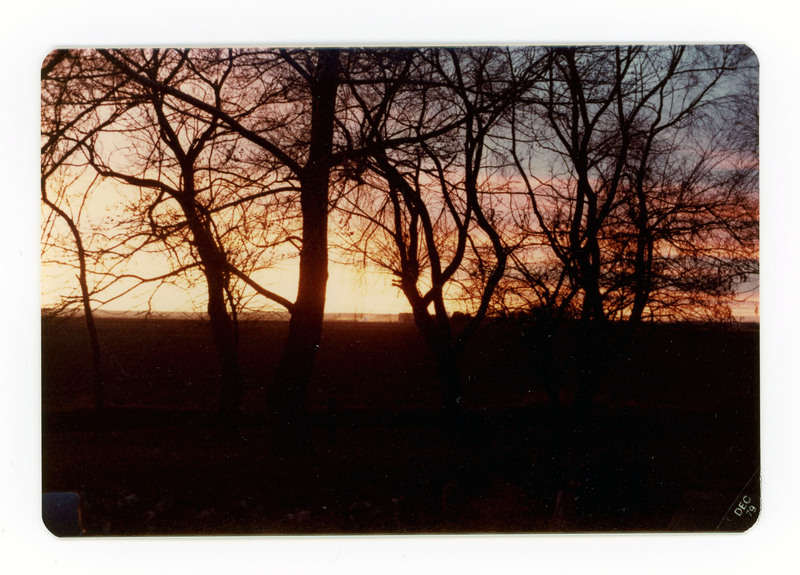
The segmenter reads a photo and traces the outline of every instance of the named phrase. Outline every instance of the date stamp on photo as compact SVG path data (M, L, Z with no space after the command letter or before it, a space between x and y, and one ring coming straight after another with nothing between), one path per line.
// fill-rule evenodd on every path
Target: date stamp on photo
M731 505L718 527L716 531L732 531L743 532L749 530L756 522L759 516L761 510L760 489L760 473L756 472L746 486L739 494Z

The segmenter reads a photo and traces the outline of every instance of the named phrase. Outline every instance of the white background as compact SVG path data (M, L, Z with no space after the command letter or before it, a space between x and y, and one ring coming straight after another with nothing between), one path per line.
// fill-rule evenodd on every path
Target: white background
M377 0L311 1L234 0L182 2L158 0L134 0L128 3L88 0L56 1L16 0L0 9L0 83L0 198L0 288L4 307L0 360L0 570L7 573L350 573L635 573L791 573L800 567L800 498L798 416L800 380L797 375L797 299L800 215L798 176L800 121L800 50L795 36L799 13L789 2L727 0L650 2L645 10L641 1L600 2L584 0L537 5L534 1L408 0L378 4ZM59 540L48 533L40 521L39 262L39 68L50 49L77 46L208 45L521 44L608 43L673 42L746 43L757 52L761 62L762 270L761 280L763 510L758 525L743 535L701 535L453 537L175 538Z

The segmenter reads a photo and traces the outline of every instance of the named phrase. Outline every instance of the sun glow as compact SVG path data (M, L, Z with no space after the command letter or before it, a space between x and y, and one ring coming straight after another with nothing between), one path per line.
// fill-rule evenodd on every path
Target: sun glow
M391 278L387 273L372 268L358 269L352 265L330 262L326 302L326 314L352 314L356 316L376 314L394 314L410 312L410 307L399 289L392 285ZM205 306L205 286L202 279L189 286L181 282L160 284L156 290L146 284L110 301L98 309L111 312L202 312ZM74 270L53 264L42 263L42 288L41 305L44 310L58 305L62 297L77 293L78 284ZM260 272L255 278L261 285L290 300L294 299L297 289L296 272L278 268ZM283 308L254 293L247 286L242 286L244 295L251 298L246 307L247 312L282 312ZM135 268L126 271L143 277L156 277L164 266L154 259L143 261ZM133 286L133 282L121 282L115 293L120 293ZM109 294L100 300L113 298L113 293Z

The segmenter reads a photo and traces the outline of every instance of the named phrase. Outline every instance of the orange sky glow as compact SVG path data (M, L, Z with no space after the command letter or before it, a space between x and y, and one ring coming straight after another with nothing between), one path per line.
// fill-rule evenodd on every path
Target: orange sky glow
M327 290L326 313L365 316L372 314L390 314L409 313L411 309L404 295L392 282L393 278L390 273L374 264L365 266L337 261L337 255L332 248ZM164 283L154 290L154 284L145 284L119 297L114 297L134 285L134 281L121 281L96 298L98 302L114 298L96 309L108 312L203 312L205 307L205 283L199 275L195 273L193 285ZM133 188L107 180L96 184L84 205L77 199L67 203L74 216L80 212L80 219L89 226L99 226L118 215ZM77 269L50 260L51 253L45 250L42 259L41 307L45 309L55 307L63 296L78 293ZM252 273L252 278L262 286L290 300L294 300L297 289L297 256ZM141 277L155 277L170 271L170 263L157 250L149 254L140 254L117 273L135 274ZM759 294L757 285L746 283L738 301L730 302L732 316L741 321L759 321ZM248 287L241 285L243 296L250 298L244 310L252 312L285 312L284 308L256 294ZM67 194L80 198L87 186L91 185L91 178L85 176L69 183ZM459 306L457 301L451 300L449 312L472 311ZM336 222L331 222L332 243L338 230ZM43 208L43 222L52 221L47 208ZM59 234L73 249L65 228ZM90 275L90 282L98 282L101 278ZM57 217L53 225L63 225ZM60 260L65 261L62 253Z
M331 218L331 255L325 312L337 314L395 314L411 312L407 299L395 285L390 273L374 264L359 266L336 260L342 256L333 249L339 225ZM108 180L94 181L88 173L69 182L48 182L50 197L58 193L59 185L64 193L60 203L86 229L102 229L113 232L109 225L124 213L125 205L135 205L138 199L136 188ZM119 282L97 296L97 308L106 311L201 312L205 306L205 283L196 269L190 276L190 281L163 284L154 290L155 283L145 284L120 296L116 296L134 285L132 280ZM66 251L59 252L59 246L43 250L42 259L41 305L43 309L55 307L64 296L77 294L77 269L62 262L75 261L68 251L73 249L69 235L62 222L55 220L59 240ZM297 251L290 257L252 273L251 277L264 287L290 300L294 300L297 290ZM528 202L524 194L518 199L519 183L500 170L487 173L480 185L497 191L498 212L506 210L517 201ZM155 248L150 254L139 254L130 262L113 271L117 274L133 274L146 278L168 273L172 264ZM103 134L101 143L115 163L124 166L131 161L126 154L135 155L136 142L119 133ZM745 284L739 301L731 302L731 310L735 318L745 321L758 321L759 293L756 285ZM285 311L281 306L267 300L239 282L241 292L248 300L245 311ZM543 175L538 183L543 195L568 184L567 180L547 171L543 165L528 167ZM461 307L453 298L450 302L450 311L472 311ZM43 208L43 222L54 222L47 208ZM91 288L103 279L90 273ZM85 191L91 187L87 202L82 201Z

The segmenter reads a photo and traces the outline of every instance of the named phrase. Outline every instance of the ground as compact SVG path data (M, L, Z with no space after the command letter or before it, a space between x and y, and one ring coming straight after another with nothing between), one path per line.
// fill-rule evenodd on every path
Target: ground
M610 358L592 408L581 410L573 405L575 378L573 338L569 330L560 335L554 360L562 376L562 408L548 406L545 382L536 380L536 354L512 326L492 322L476 334L461 363L464 416L457 433L443 425L433 363L413 324L328 322L307 399L313 451L279 458L271 451L262 417L265 393L282 348L287 326L279 322L241 322L241 356L245 385L241 434L229 439L216 429L217 371L209 328L199 320L101 319L98 323L104 359L107 428L101 435L94 430L89 355L83 323L77 320L42 320L43 490L79 493L86 535L496 532L591 531L741 531L755 521L738 506L744 500L758 505L758 327L653 326L639 331L631 343Z

